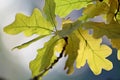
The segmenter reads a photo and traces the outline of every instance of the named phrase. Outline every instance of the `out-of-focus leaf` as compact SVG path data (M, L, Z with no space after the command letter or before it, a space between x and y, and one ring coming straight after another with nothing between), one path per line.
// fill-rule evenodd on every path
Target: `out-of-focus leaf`
M5 27L4 30L6 33L15 35L21 32L25 32L23 33L27 36L30 36L34 34L44 35L49 34L52 32L53 28L54 28L52 24L43 17L41 13L38 9L34 9L33 14L29 17L20 13L16 15L15 21L11 24Z
M112 23L114 20L115 14L117 9L119 5L118 4L118 0L109 0L109 6L110 4L109 10L107 14L107 21L108 23Z
M73 23L71 22L64 22L64 24L62 26L62 30L60 30L56 33L60 36L63 37L65 37L70 34L75 30L79 28L81 24L81 21L77 21Z
M120 39L111 39L112 46L115 48L117 48L118 51L117 54L118 52L117 56L120 61Z
M35 42L40 39L46 36L49 36L47 35L41 35L43 36L39 36L35 38L32 40L20 45L13 48L13 50L17 48L17 49L21 49L27 47L34 42Z
M82 25L85 27L89 29L93 29L94 30L93 35L95 38L99 38L105 35L109 38L111 39L112 38L120 38L120 24L115 23L111 24L113 23L109 24L105 24L104 22L94 22L88 21L90 22L86 22Z
M38 49L38 53L36 57L33 61L30 62L30 68L32 72L32 75L33 77L38 75L42 73L43 71L44 73L44 69L45 70L52 64L50 63L54 63L53 62L56 58L56 56L54 54L54 48L56 44L59 39L59 37L57 36L53 37L52 37L49 41L45 43L44 47L40 49Z
M56 8L55 11L56 15L59 15L60 17L64 17L68 15L68 14L74 10L78 10L84 7L90 3L91 2L93 1L91 0L54 0L56 4Z
M93 72L96 76L97 75L101 73L102 69L104 69L108 71L109 70L111 70L113 66L111 62L107 59L105 58L107 57L112 53L110 48L107 46L103 44L101 44L101 41L103 40L99 39L95 39L90 35L89 35L87 31L80 29L78 31L79 34L77 34L81 36L79 36L80 40L80 49L78 53L78 58L77 56L76 64L77 68L80 68L84 66L87 60L87 62L90 68Z
M104 2L98 2L95 4L90 4L87 6L88 7L84 9L83 14L86 15L88 16L86 17L92 18L101 14L103 14L107 13L109 9L108 5Z

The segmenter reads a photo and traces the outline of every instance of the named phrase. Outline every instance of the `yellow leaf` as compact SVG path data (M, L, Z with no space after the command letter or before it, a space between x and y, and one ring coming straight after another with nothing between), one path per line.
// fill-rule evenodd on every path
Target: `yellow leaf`
M99 39L95 39L90 35L89 35L87 31L80 29L79 28L78 32L80 36L79 35L80 41L80 47L78 55L76 62L77 69L78 68L80 68L84 66L86 62L87 62L90 68L93 72L96 76L97 75L101 73L102 69L108 70L107 71L112 69L113 66L111 62L107 59L105 58L107 57L112 53L110 48L107 46L103 44L101 44L101 41L103 40Z
M64 39L60 39L56 44L56 45L54 49L55 52L59 52L60 53L62 51L63 47L65 44L65 40Z

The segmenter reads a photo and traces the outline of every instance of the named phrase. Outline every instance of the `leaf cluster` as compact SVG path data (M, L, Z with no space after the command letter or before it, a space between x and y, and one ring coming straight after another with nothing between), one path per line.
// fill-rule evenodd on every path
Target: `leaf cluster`
M88 64L91 70L95 75L99 75L102 71L102 69L109 71L113 68L113 65L111 61L106 58L112 54L112 50L111 49L108 45L104 44L102 44L102 37L105 36L107 37L111 44L111 46L117 49L118 53L117 57L120 61L120 8L119 10L120 4L120 0L44 0L45 2L44 8L40 11L39 9L35 8L31 16L27 16L23 14L17 14L14 22L4 28L4 32L14 35L18 34L22 32L25 36L29 37L35 34L39 36L28 42L22 44L14 48L21 49L28 46L34 42L44 37L52 35L52 36L49 41L45 43L43 48L37 50L38 53L35 59L30 62L30 70L32 71L32 75L33 79L31 80L41 80L43 76L47 74L49 70L50 69L58 62L60 58L68 56L67 57L67 58L64 69L67 70L67 74L72 74L74 71L74 63L76 63L76 67L79 68L83 67L86 63ZM66 16L74 10L80 10L82 9L83 10L82 14L76 21L72 21L68 19L65 19ZM56 16L58 16L63 20L61 26L62 29L60 30L57 29L57 25L58 23L56 19ZM103 21L99 22L89 20L98 17L96 16L101 16L103 20ZM89 35L89 29L93 29L93 33ZM60 54L57 58L56 54L58 53Z

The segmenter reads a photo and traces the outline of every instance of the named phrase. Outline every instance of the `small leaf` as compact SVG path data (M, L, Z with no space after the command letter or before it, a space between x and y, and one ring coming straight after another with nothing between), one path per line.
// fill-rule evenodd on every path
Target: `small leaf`
M107 22L110 23L113 21L114 21L115 14L117 9L119 5L117 4L119 4L118 1L119 0L109 0L109 6L110 4L109 10L107 16Z
M100 38L105 35L109 38L111 39L114 38L120 38L120 24L115 23L111 24L113 23L109 24L105 24L104 22L94 22L88 21L90 22L86 22L82 25L85 27L89 29L93 29L94 30L93 35L95 38Z
M84 9L83 14L86 15L88 16L86 17L92 18L99 15L107 13L109 8L107 4L104 2L98 2L95 4L90 4L86 6L88 7Z
M13 48L12 50L17 49L15 48L20 49L27 47L34 42L35 42L40 39L46 36L49 36L47 35L43 35L41 36L37 36L39 37L35 38L32 40L20 45Z
M77 21L73 23L71 22L64 22L64 24L62 26L62 30L60 30L56 33L60 36L63 37L65 37L70 34L75 30L79 28L81 24L81 21Z
M78 58L77 56L76 64L77 68L80 68L84 66L87 60L87 62L90 68L93 72L96 76L97 75L101 73L102 69L108 70L107 71L112 69L113 66L111 62L105 58L107 57L112 53L110 48L107 46L103 44L101 44L101 41L103 40L99 39L95 39L90 35L89 35L87 31L80 29L78 30L80 37L79 35L80 41L80 49L78 53Z
M66 62L65 69L69 69L67 71L68 74L70 74L74 72L74 63L76 60L78 53L79 45L78 45L80 42L79 38L78 38L76 33L75 32L71 33L68 37L68 45L66 47L66 53L65 51L66 55L68 55L67 61Z
M45 43L44 47L40 49L38 49L38 54L36 58L32 61L30 63L30 68L32 72L32 76L34 77L37 76L46 70L51 64L52 62L53 64L53 62L56 58L56 57L54 53L54 48L56 44L59 39L59 37L57 36L53 37L49 40L49 41Z
M54 28L52 24L51 26L51 23L46 20L42 15L40 11L38 9L34 9L33 14L29 17L25 15L21 14L20 13L16 15L15 21L11 24L5 27L4 30L6 33L15 35L19 33L24 32L24 33L26 36L30 36L34 34L44 35L49 34L51 33L53 28Z
M93 1L91 0L54 0L56 4L56 8L55 11L56 15L59 15L60 17L64 17L68 15L68 14L74 10L78 10L84 7L90 3L91 2Z
M117 48L118 52L117 51L118 55L117 56L118 60L120 60L120 46L119 42L120 44L120 39L111 39L112 46L115 48Z
M66 43L64 39L60 39L56 44L55 48L54 49L54 50L57 54L58 52L61 53L61 51L62 51L64 46Z
M50 21L53 25L53 26L57 25L54 23L56 23L55 18L55 4L54 0L45 0L45 5L43 9L44 12L48 21Z

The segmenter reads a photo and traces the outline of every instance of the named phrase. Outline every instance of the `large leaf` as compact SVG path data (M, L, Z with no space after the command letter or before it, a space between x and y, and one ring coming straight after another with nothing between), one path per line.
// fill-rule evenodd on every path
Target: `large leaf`
M68 15L68 14L74 10L78 10L84 7L90 3L88 2L92 2L92 0L54 0L56 4L56 7L55 11L56 15L59 15L60 17L64 17Z
M68 58L66 62L65 69L68 69L67 72L69 74L73 73L74 69L74 63L76 60L78 53L79 47L78 43L79 45L80 41L77 34L75 32L71 33L68 37L68 44L66 48L66 55L68 55Z
M93 32L94 34L93 35L95 38L99 38L105 35L109 38L120 38L120 24L116 23L111 24L113 23L109 24L105 24L104 22L94 22L88 21L90 22L86 22L82 25L87 28L95 30Z
M55 19L55 4L54 0L45 0L45 5L43 9L44 12L48 21L50 21L53 25L54 27L56 25L55 22L56 24Z
M80 29L78 31L78 35L81 35L79 36L80 40L80 49L78 53L78 58L77 56L76 64L77 68L80 68L84 66L87 60L87 62L90 68L93 72L96 76L97 75L101 73L102 69L109 70L111 70L113 66L111 62L107 59L105 58L107 57L112 53L110 48L107 46L103 44L101 44L102 39L101 41L101 39L95 39L90 35L89 35L87 31Z
M38 49L38 53L35 59L34 60L30 62L30 68L32 72L32 76L34 77L37 76L46 70L51 64L52 63L53 63L56 58L55 54L54 53L54 47L55 47L57 42L59 39L59 37L57 36L53 37L49 40L49 41L45 43L44 47L40 49Z
M21 32L25 32L23 33L27 36L30 36L34 34L45 35L51 33L52 29L53 29L53 25L43 17L41 13L38 9L34 9L33 14L29 17L25 15L21 14L20 13L16 15L15 21L11 24L5 27L4 30L6 33L15 35Z
M117 56L120 61L120 39L111 39L112 46L115 48L117 48L118 52L117 51L118 55Z

